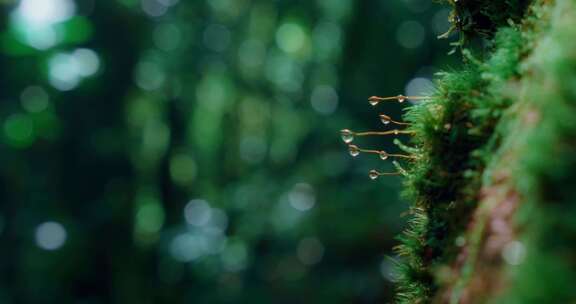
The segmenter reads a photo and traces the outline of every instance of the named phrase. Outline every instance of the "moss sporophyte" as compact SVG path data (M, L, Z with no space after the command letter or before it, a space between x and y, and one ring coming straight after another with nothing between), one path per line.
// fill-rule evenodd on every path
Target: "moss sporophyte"
M356 137L370 136L407 135L414 135L414 131L401 129L395 129L384 131L375 131L355 132L348 129L344 129L340 131L341 138L348 147L349 154L353 157L358 157L361 153L374 154L378 155L381 160L387 160L391 158L397 159L412 160L419 158L414 154L409 154L389 153L386 151L379 149L363 149L356 145L352 144ZM424 96L412 96L396 95L398 96L386 97L371 96L368 100L371 106L375 106L384 101L395 101L402 103L407 100L425 100L430 99L430 97ZM394 160L394 165L398 168L398 172L380 172L376 170L370 170L369 175L370 179L374 180L381 176L396 175L402 175L403 171L399 164ZM410 126L410 124L405 122L395 120L385 114L380 114L379 117L382 124L387 126L391 124L399 126Z
M375 106L384 101L397 101L400 103L402 103L407 100L422 100L427 99L430 97L420 96L412 96L396 95L398 96L386 97L372 96L368 98L370 105Z

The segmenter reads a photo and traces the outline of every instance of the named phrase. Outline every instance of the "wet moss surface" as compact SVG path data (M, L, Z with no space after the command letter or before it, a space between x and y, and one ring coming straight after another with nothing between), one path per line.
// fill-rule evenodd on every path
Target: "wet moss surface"
M483 49L464 47L461 52L464 59L462 69L437 74L437 90L431 99L411 107L405 115L414 134L412 145L418 158L406 168L405 195L412 203L409 227L399 238L401 243L397 248L397 303L564 303L576 300L576 294L568 287L576 283L575 256L576 225L570 220L576 209L576 139L576 21L576 0L543 1L470 1L448 2L456 8L454 14L467 15L472 21L469 29L461 29L461 34L468 39L477 36L488 41ZM553 284L537 284L544 278ZM492 3L483 8L480 2Z

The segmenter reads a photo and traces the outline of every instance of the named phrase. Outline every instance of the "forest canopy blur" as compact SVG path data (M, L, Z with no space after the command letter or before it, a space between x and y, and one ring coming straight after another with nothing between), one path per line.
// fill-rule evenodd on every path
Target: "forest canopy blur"
M426 0L370 1L332 0L302 1L232 0L181 1L175 0L0 0L0 239L3 245L0 255L0 303L191 303L360 303L385 302L392 299L390 254L395 235L403 228L405 219L397 216L408 208L398 197L400 180L394 177L373 184L366 175L370 168L392 169L391 165L369 157L352 162L340 142L338 131L345 125L358 129L380 129L379 111L399 118L403 107L389 103L374 110L365 99L374 94L424 94L431 91L433 73L460 60L446 55L451 46L435 37L447 31L450 10ZM367 143L394 150L392 143L377 140Z

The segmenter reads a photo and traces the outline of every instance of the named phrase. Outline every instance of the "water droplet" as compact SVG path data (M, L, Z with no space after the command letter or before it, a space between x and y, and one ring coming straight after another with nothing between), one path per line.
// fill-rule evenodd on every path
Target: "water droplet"
M378 153L380 158L383 160L387 160L389 158L389 154L385 151L381 151Z
M370 105L375 106L381 101L377 98L378 97L373 96L368 99L370 104Z
M354 133L351 131L347 129L343 129L345 130L341 130L341 137L343 141L347 144L352 142L354 139Z
M349 145L349 152L351 156L355 157L359 155L361 151L360 150L357 146L353 145Z
M393 132L396 136L397 135L399 134L399 130L395 130L397 129L393 130Z
M388 125L392 120L390 117L384 114L381 114L380 117L381 121L384 125Z
M402 95L398 95L397 98L398 102L402 103L406 100L406 96Z
M369 175L370 179L375 180L381 175L375 170L371 170L369 173Z

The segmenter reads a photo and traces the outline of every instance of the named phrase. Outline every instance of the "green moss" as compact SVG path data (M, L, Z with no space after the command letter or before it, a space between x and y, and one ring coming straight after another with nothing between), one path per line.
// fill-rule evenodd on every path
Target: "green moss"
M473 1L461 0L439 0L438 2L445 3L451 5L453 9L449 19L452 24L451 28L446 34L439 36L446 39L452 32L460 32L460 40L452 45L464 48L467 43L476 39L492 39L494 34L502 27L514 23L520 22L526 10L526 7L533 1L527 0L506 0L502 1L480 0Z
M573 303L576 298L576 291L573 287L576 283L576 223L573 218L576 213L576 144L576 55L576 0L558 0L541 14L550 20L536 38L532 54L522 64L523 77L519 86L523 98L518 101L521 107L517 113L508 113L507 117L514 126L514 134L506 137L506 147L513 147L519 151L514 174L516 187L524 198L517 216L518 226L523 228L519 237L525 249L526 257L520 265L508 267L507 273L512 283L510 289L497 303Z
M403 244L398 247L397 254L405 260L400 268L399 291L399 302L408 303L426 302L438 287L434 280L433 270L437 265L447 263L453 260L459 248L454 245L456 238L462 234L476 205L476 198L481 182L481 176L489 156L483 149L494 146L491 142L495 126L504 109L509 106L511 101L494 93L499 90L501 81L516 76L522 40L517 29L507 28L500 31L496 36L496 46L486 63L482 63L471 57L470 64L460 71L438 74L437 91L429 101L410 107L404 118L411 123L411 128L415 133L413 143L420 151L418 160L411 166L406 183L406 197L414 202L413 211L416 220L412 223L406 233L400 238ZM419 285L416 292L409 292Z
M463 30L464 34L483 36L491 41L485 50L462 50L467 62L460 70L442 73L437 76L437 89L430 100L410 107L405 116L415 134L412 141L413 148L404 148L419 156L408 168L404 194L411 202L412 219L406 231L399 237L401 244L396 249L398 256L397 301L401 303L459 302L484 265L491 267L496 281L505 283L496 290L485 290L486 297L477 298L474 302L525 303L566 303L576 300L576 291L568 287L576 284L576 255L571 244L576 244L576 223L570 219L576 210L576 193L571 186L576 185L576 58L576 0L544 1L534 3L524 16L528 1L470 1L451 2L457 14L468 16L472 28ZM488 189L496 184L519 198L513 237L527 254L525 260L508 263L502 258L487 262L482 260L492 206L486 203L482 189ZM449 267L457 275L445 276L441 271ZM503 177L495 176L499 170L512 173ZM465 248L457 244L461 238L467 242ZM542 286L542 278L555 286ZM454 262L463 251L463 261Z

